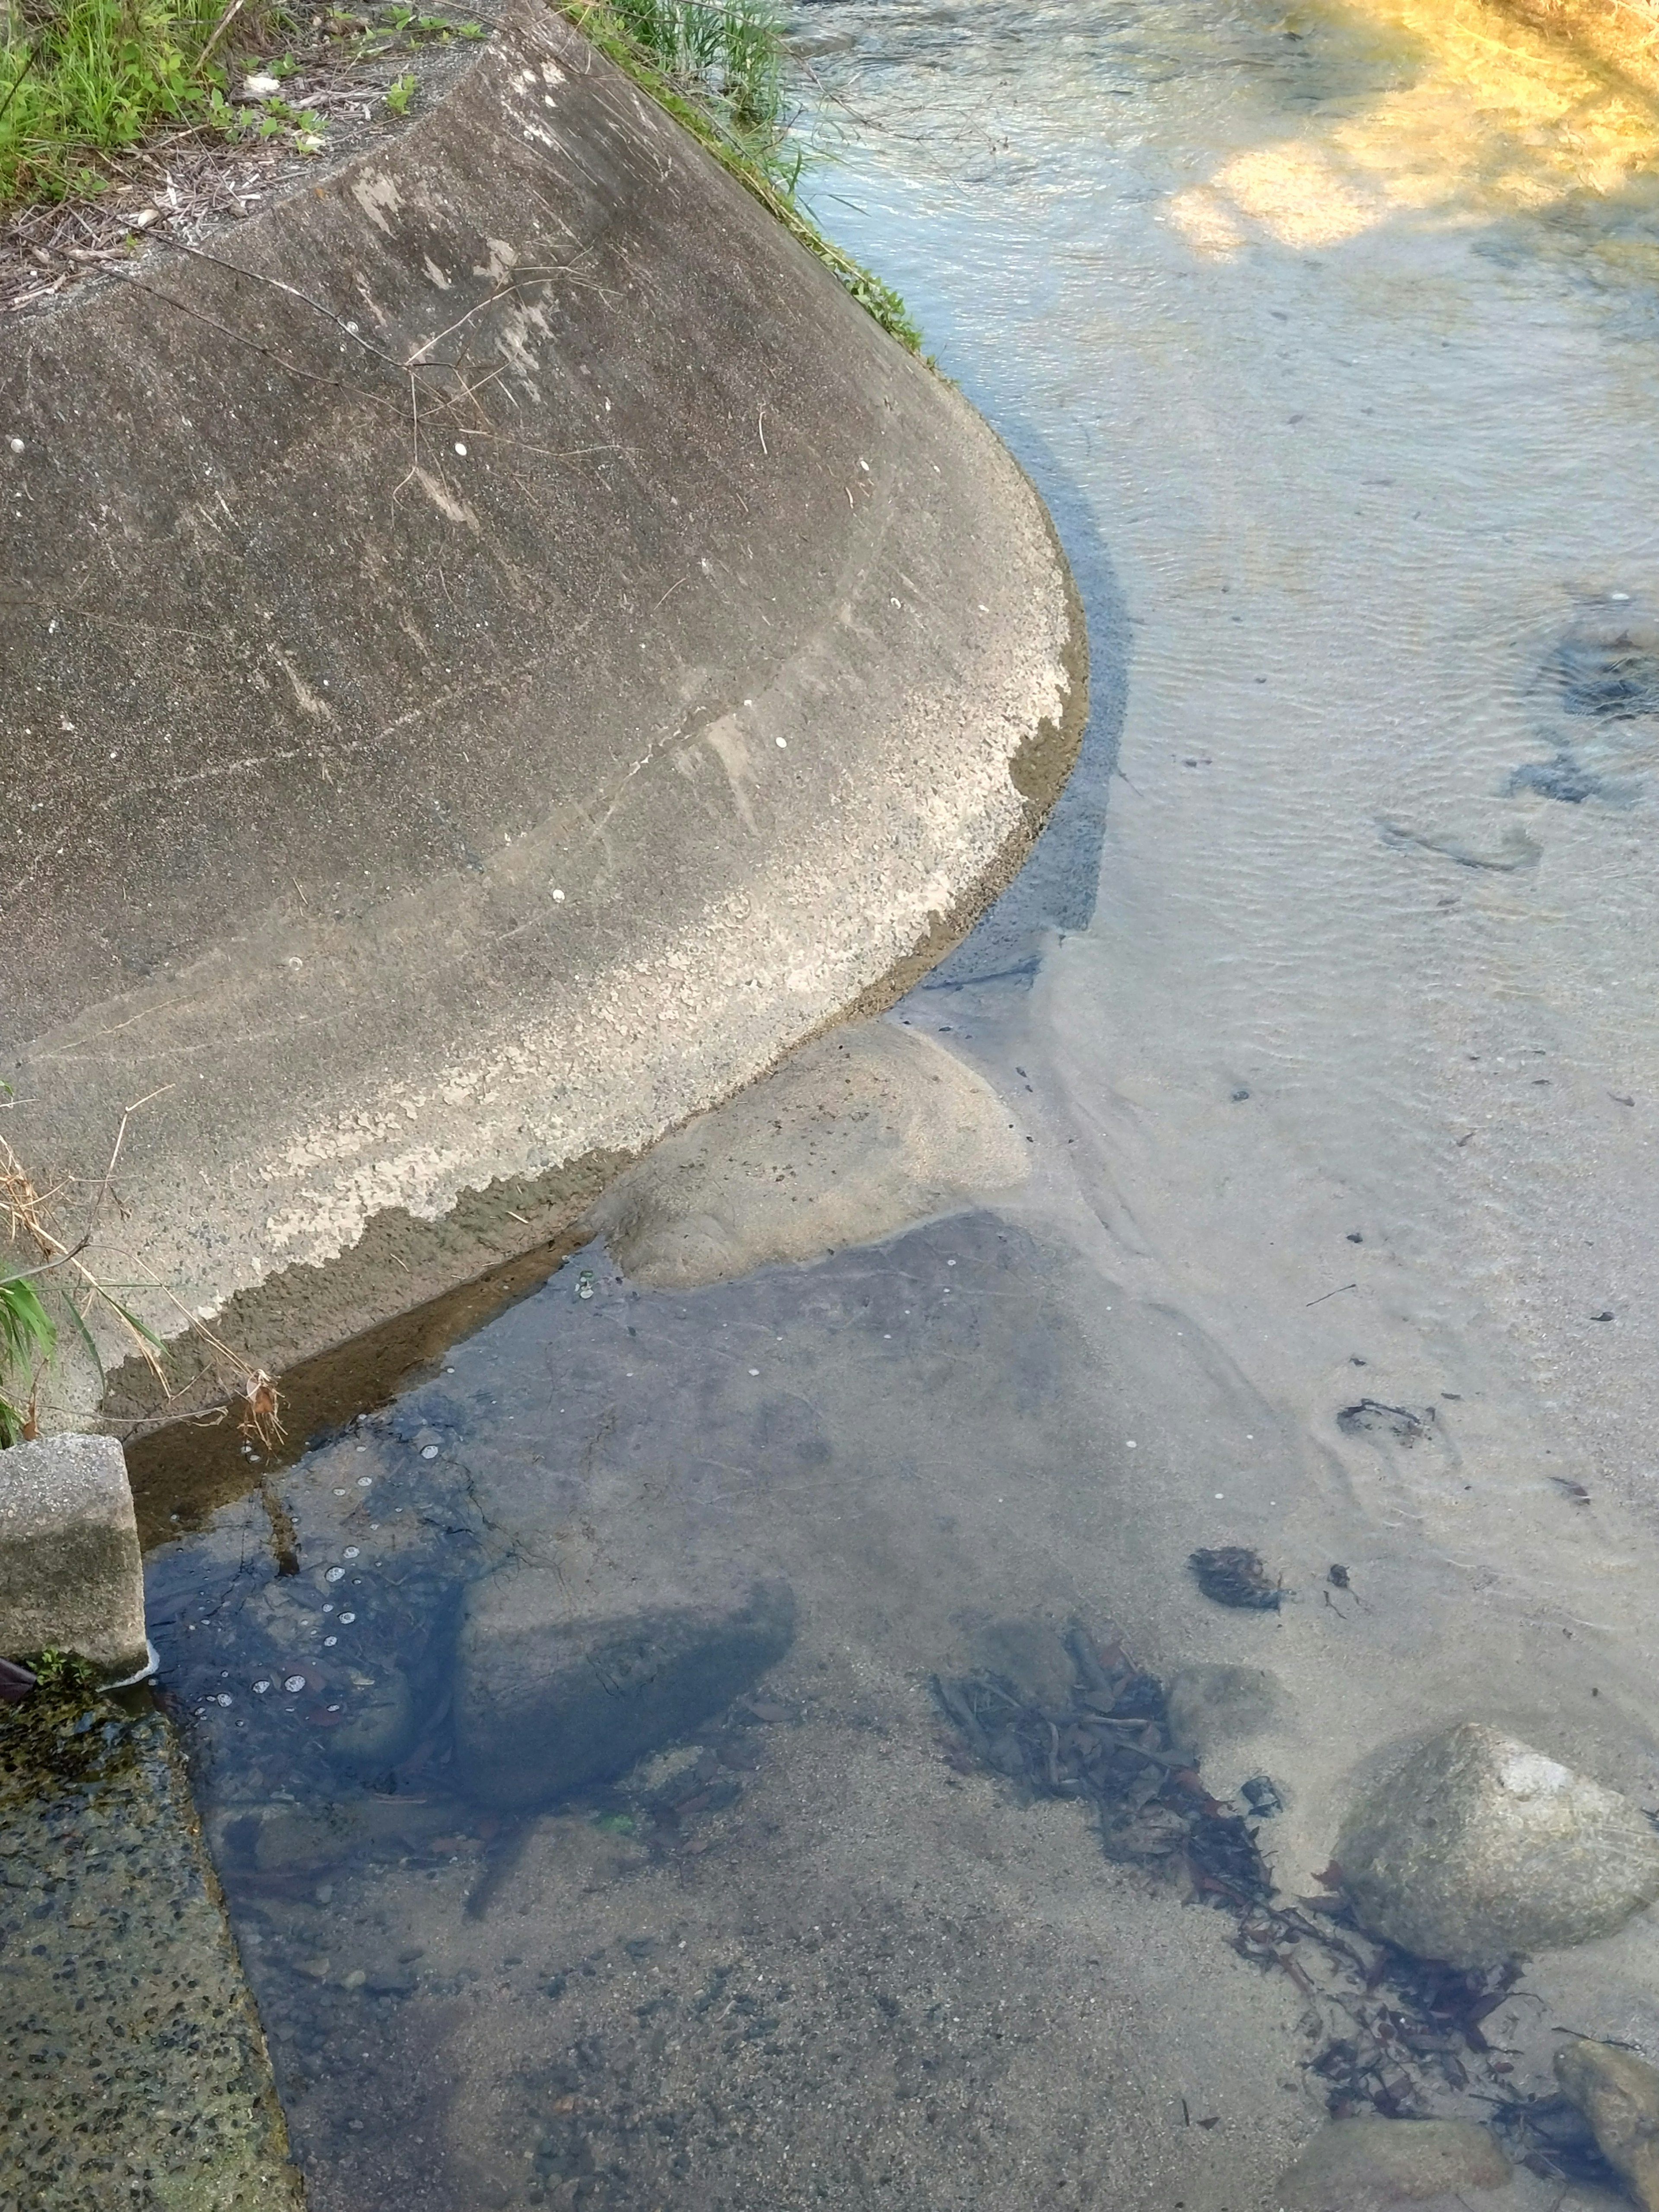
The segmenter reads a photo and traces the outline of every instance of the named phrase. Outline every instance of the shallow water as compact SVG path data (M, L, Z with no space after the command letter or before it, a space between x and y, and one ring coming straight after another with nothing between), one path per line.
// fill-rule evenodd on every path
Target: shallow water
M1081 1805L1022 1797L953 1752L927 1682L971 1665L993 1621L1088 1622L1162 1677L1202 1662L1268 1668L1281 1686L1273 1718L1205 1751L1205 1784L1225 1798L1265 1771L1285 1805L1259 1832L1283 1893L1311 1891L1357 1783L1415 1732L1470 1715L1495 1721L1652 1807L1659 1801L1652 1374L1659 1315L1650 1196L1659 1089L1655 768L1659 767L1659 135L1632 96L1483 9L1139 5L945 9L819 0L798 18L821 125L840 144L817 191L823 220L902 289L946 371L1007 435L1051 501L1091 612L1095 719L1056 822L1003 906L900 1011L989 1078L1033 1140L1025 1191L884 1243L686 1294L630 1287L596 1246L400 1401L278 1478L301 1572L278 1577L256 1496L153 1560L154 1634L198 1736L198 1784L317 2208L1053 2203L1248 2212L1328 2107L1299 1988L1237 1955L1237 1923L1140 1865L1109 1863ZM453 1627L468 1585L512 1568L556 1572L577 1538L649 1582L675 1545L793 1586L798 1628L785 1659L646 1770L552 1809L492 1810L461 1789L452 1705ZM1659 2050L1659 1940L1646 1923L1536 1962L1488 2028L1510 2072L1423 2091L1437 2112L1544 2087L1557 2023ZM1253 1544L1286 1586L1279 1611L1224 1611L1186 1571L1196 1545ZM1577 2200L1522 2172L1515 2204Z

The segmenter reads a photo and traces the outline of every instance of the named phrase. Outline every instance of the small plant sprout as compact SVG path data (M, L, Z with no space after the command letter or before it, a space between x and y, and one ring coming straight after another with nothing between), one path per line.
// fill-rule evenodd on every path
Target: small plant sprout
M400 117L406 115L418 87L418 82L413 72L401 73L386 91L385 96L386 106L395 115Z

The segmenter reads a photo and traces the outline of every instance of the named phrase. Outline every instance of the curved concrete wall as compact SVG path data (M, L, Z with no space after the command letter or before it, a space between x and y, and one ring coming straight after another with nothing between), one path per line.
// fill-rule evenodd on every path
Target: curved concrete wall
M18 1096L8 1132L40 1174L99 1180L132 1104L97 1250L169 1335L194 1314L273 1370L557 1233L622 1158L740 1085L884 978L936 953L1015 866L1070 762L1083 708L1081 622L1040 501L973 410L884 336L748 194L558 18L529 0L442 101L403 137L191 255L154 246L130 275L0 334L0 471L11 559L0 603L5 796L0 812L1 1070Z

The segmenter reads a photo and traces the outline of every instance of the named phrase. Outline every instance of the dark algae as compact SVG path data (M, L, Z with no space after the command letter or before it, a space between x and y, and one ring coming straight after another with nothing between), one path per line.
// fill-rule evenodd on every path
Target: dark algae
M952 1680L934 1678L934 1698L972 1759L1006 1777L1033 1796L1078 1797L1092 1806L1107 1856L1182 1875L1195 1893L1242 1904L1271 1894L1271 1878L1244 1819L1208 1795L1193 1753L1172 1741L1163 1684L1136 1667L1119 1643L1096 1644L1085 1628L1074 1623L1065 1639L1076 1671L1069 1697L1044 1705L1024 1696L1012 1679L987 1670Z
M1091 1806L1108 1858L1137 1866L1234 1917L1233 1950L1264 1971L1284 1974L1304 1999L1305 2067L1332 2118L1430 2118L1451 2093L1482 2095L1528 2166L1569 2179L1593 2179L1582 2130L1550 2103L1521 2103L1504 2087L1509 2064L1482 2025L1516 1988L1519 1963L1471 1972L1419 1957L1366 1934L1358 1926L1334 1863L1320 1878L1326 1893L1292 1901L1279 1897L1256 1824L1284 1810L1279 1788L1264 1774L1242 1785L1248 1817L1206 1789L1195 1755L1172 1741L1164 1686L1111 1638L1099 1643L1075 1622L1064 1639L1076 1673L1067 1693L1042 1701L994 1668L932 1681L935 1704L955 1735L946 1757L962 1771L986 1768L1013 1783L1028 1798L1076 1797Z
M1387 1404L1367 1396L1338 1411L1337 1426L1346 1434L1384 1433L1408 1448L1433 1434L1437 1413L1433 1407L1419 1409Z
M1204 1595L1217 1603L1237 1608L1279 1611L1283 1597L1283 1584L1268 1578L1261 1558L1254 1551L1239 1546L1196 1549L1190 1556L1188 1564Z

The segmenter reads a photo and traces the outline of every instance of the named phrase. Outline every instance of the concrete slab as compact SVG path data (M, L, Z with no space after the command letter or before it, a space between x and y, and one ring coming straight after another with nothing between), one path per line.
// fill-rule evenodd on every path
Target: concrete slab
M172 1731L143 1692L126 1707L40 1690L21 1706L0 1710L0 1974L6 1993L6 2033L0 2046L0 2212L303 2212L264 2042L202 1843Z
M143 1668L147 1656L143 1572L134 1509L121 1446L111 1437L67 1434L14 1446L0 1455L0 1656L20 1657L53 1649L82 1657L109 1680L126 1679Z
M109 1394L66 1352L52 1419L75 1426L96 1408L135 1426L224 1395L240 1363L276 1372L560 1237L623 1163L854 1006L876 1006L944 951L1018 866L1073 758L1085 705L1082 620L1043 507L1006 451L961 397L890 340L740 185L538 0L515 0L472 67L394 143L358 157L187 258L153 246L108 282L0 333L0 457L16 584L0 596L0 738L14 781L0 830L5 974L0 1069L17 1097L8 1131L40 1182L99 1194L125 1115L118 1173L91 1253L179 1350L170 1405L136 1362ZM225 1357L188 1332L210 1317Z

